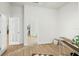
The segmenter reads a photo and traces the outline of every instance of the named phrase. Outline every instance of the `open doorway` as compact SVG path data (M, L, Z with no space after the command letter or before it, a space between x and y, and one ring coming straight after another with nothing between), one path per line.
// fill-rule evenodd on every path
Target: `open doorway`
M10 53L18 49L23 47L23 42L20 40L24 40L22 38L23 36L21 34L20 23L20 19L17 17L9 17L9 19L7 21L7 50L3 55L9 54Z

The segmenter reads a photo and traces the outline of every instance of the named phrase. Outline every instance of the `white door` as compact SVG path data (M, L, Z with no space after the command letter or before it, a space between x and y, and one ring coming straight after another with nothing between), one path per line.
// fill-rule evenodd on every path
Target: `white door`
M20 44L21 37L20 26L20 21L19 17L10 17L9 20L9 45Z
M5 15L1 14L0 15L0 48L7 48L7 17Z

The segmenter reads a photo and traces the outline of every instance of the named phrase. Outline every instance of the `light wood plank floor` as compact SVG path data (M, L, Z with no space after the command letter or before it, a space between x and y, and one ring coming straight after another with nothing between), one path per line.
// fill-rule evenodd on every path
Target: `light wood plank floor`
M47 55L54 55L55 56L63 55L64 53L60 51L64 51L66 55L67 54L67 52L70 52L71 50L69 50L68 48L65 48L62 50L62 46L60 47L58 45L54 45L54 44L42 44L42 45L35 45L35 46L24 46L24 47L23 46L20 47L18 49L17 48L16 49L15 48L13 52L12 51L10 52L10 49L8 49L8 52L5 53L3 55L5 55L5 56L32 56L33 54L47 54ZM61 48L60 50L59 48ZM22 47L23 47L23 48ZM12 49L12 48L11 49ZM17 50L16 49L17 49ZM67 50L67 51L66 51Z
M18 44L20 45L8 45L8 47L6 51L2 54L4 56L12 52L14 52L14 51L19 49L23 47L23 44Z

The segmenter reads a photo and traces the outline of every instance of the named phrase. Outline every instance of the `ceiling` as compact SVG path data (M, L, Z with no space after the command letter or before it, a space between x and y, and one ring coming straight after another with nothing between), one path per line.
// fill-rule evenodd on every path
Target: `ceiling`
M42 7L50 8L54 9L52 8L59 8L63 6L69 2L14 2L10 3L12 4L16 5L14 4L22 6L23 5L30 5Z

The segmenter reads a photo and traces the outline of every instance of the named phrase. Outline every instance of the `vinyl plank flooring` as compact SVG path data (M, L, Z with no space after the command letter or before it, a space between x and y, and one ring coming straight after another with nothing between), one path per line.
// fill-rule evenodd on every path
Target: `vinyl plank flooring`
M24 46L24 47L22 47L14 51L15 52L9 53L8 52L5 54L4 55L8 55L8 56L32 56L32 54L44 54L44 55L53 55L53 56L58 56L63 54L67 54L67 52L69 52L70 51L69 48L63 48L63 50L62 50L62 46L59 47L58 45L54 45L54 44L41 44L41 45L35 45L35 46ZM64 51L64 53L62 52L61 51ZM59 48L61 49L59 50ZM60 51L61 50L61 51ZM59 51L60 51L60 52Z

